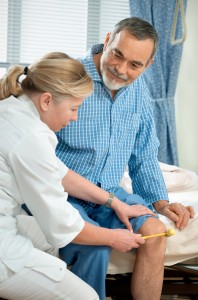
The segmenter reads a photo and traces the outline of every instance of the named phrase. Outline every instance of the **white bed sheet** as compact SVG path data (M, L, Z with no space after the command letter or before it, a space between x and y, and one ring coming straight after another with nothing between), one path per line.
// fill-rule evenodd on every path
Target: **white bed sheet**
M179 202L186 206L190 205L194 207L196 213L194 218L190 220L188 225L183 231L177 230L172 221L165 217L160 214L160 218L166 225L167 229L171 228L175 228L176 232L174 236L167 238L167 243L164 266L170 266L182 262L189 263L198 264L198 189L193 191L187 191L169 193L170 202ZM135 259L135 250L127 253L121 253L117 251L113 250L111 256L110 262L108 268L108 274L121 274L125 273L132 272ZM125 187L126 187L126 182L124 183ZM127 187L126 190L130 190Z

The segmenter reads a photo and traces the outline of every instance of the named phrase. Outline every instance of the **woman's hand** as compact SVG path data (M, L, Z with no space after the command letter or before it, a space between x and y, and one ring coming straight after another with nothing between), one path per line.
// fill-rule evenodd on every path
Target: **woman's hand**
M140 244L144 244L145 242L145 241L141 236L141 234L135 234L126 229L112 229L112 237L113 237L110 244L111 247L121 252L125 252L129 251L133 248L138 248Z
M130 218L135 217L136 217L148 214L153 216L154 215L155 217L155 213L146 207L146 206L138 204L134 205L129 205L125 203L124 203L116 198L114 198L111 206L114 210L119 219L123 222L128 230L132 231L132 226L130 222L129 221Z
M145 240L141 237L141 234L135 234L126 229L110 229L102 227L92 224L88 222L84 222L84 226L77 236L74 238L72 242L78 244L86 245L105 246L103 245L108 246L122 252L126 252L131 250L133 248L138 248L140 244L144 244Z

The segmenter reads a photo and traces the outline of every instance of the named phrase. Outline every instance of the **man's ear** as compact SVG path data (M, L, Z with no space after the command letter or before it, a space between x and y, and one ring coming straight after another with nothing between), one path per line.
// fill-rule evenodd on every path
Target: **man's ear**
M154 62L154 58L152 58L147 64L146 68L150 67L153 63Z
M109 41L111 34L111 32L108 32L105 38L103 50L104 52L106 49L106 47Z
M47 92L46 92L44 93L43 93L40 95L39 104L42 111L44 112L48 111L50 105L53 100L51 94Z

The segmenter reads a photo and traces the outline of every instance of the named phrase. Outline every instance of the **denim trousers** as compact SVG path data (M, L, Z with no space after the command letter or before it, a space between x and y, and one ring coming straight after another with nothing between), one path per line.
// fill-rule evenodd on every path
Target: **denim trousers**
M59 250L61 258L66 262L68 266L71 266L71 271L95 289L101 300L106 300L105 284L105 280L110 256L111 252L111 248L107 246L98 246L80 245L71 243ZM67 199L79 212L84 220L94 225L112 229L119 228L125 228L124 224L119 219L113 210L104 206L98 205L91 205L84 201L70 197ZM137 195L127 193L122 188L118 188L114 195L118 198L129 205L140 204L144 205L154 211L152 204L146 204L144 200ZM137 232L144 223L152 215L143 215L145 216L135 217L130 219L134 232Z

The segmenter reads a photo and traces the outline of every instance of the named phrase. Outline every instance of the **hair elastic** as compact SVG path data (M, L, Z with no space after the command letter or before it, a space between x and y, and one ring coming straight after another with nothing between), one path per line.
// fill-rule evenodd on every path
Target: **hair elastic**
M24 68L24 75L27 75L29 70L27 66Z

